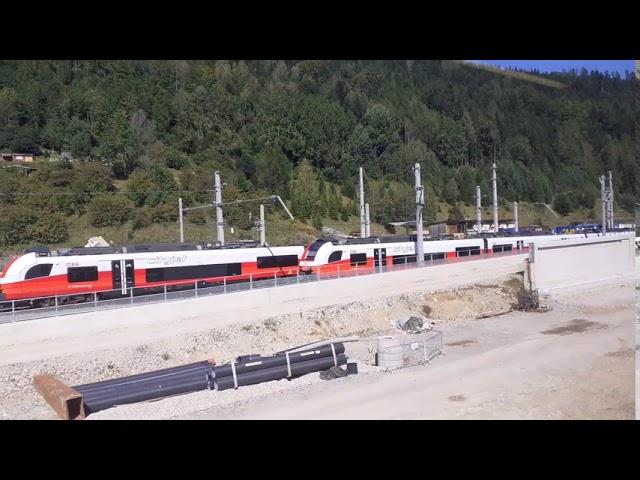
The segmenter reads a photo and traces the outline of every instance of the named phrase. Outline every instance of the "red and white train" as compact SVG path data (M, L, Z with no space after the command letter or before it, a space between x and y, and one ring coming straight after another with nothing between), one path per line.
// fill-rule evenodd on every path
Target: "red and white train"
M212 248L187 244L139 245L116 247L75 248L52 252L47 249L36 249L13 259L0 274L0 307L7 308L8 302L15 301L14 305L27 306L51 305L54 296L61 296L60 302L90 300L97 291L99 299L128 295L135 289L135 295L162 291L166 284L170 289L193 288L196 281L199 287L228 283L312 273L328 273L366 267L387 266L415 262L415 244L410 237L391 236L387 237L342 240L320 239L308 246L266 247L239 245L234 248ZM424 240L424 260L451 260L461 257L515 251L527 251L529 242L544 244L585 236L578 234L502 237L455 240Z
M359 268L396 265L416 262L415 241L408 237L389 236L389 237L338 240L332 239L320 239L306 248L300 261L300 272L307 273L346 271ZM468 256L516 251L527 252L529 243L543 244L576 238L584 238L585 234L569 234L565 235L542 235L482 238L458 240L424 240L424 261L450 260ZM599 234L589 234L591 238Z
M137 245L121 247L101 247L79 248L50 252L45 249L27 253L12 260L0 275L0 301L18 300L59 295L79 300L92 298L91 292L102 292L101 297L127 295L134 287L137 293L153 292L166 284L178 288L182 285L193 285L196 280L203 286L229 281L245 281L297 274L299 260L304 250L303 246L277 247L204 248L200 246L185 244L167 245ZM46 304L48 300L44 299L35 303Z

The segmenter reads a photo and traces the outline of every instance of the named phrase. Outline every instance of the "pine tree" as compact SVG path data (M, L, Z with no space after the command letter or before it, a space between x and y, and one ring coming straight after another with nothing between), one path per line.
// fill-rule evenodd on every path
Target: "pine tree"
M312 166L308 160L303 160L295 169L293 179L291 183L291 189L292 213L298 217L308 219L312 218L314 214L318 214L321 209L319 203L318 183L317 178Z
M322 220L321 216L317 213L316 212L313 216L312 220L312 224L315 229L320 231L323 227Z

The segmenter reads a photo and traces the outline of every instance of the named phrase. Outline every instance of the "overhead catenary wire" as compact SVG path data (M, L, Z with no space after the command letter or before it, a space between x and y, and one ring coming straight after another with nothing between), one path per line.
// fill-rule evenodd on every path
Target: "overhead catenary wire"
M183 208L183 211L187 211L199 209L210 208L217 206L215 205L223 206L238 205L244 203L254 202L264 200L270 200L274 201L278 200L285 210L291 219L295 219L291 213L282 200L279 195L270 195L268 196L260 197L248 199L241 199L225 202L216 203L210 204L206 204L198 206L192 207Z

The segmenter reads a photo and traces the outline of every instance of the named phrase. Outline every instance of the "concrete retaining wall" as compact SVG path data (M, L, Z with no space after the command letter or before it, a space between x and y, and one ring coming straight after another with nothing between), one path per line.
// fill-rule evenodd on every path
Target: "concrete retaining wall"
M312 309L419 291L433 291L502 278L508 275L526 271L526 255L513 255L393 272L233 293L229 294L157 304L135 306L114 310L40 319L17 323L0 324L0 364L28 361L55 356L118 347L118 348L161 340L185 333L195 332L249 320L260 320L279 315L297 313Z
M634 275L635 264L635 235L617 235L612 237L588 238L563 241L555 245L547 245L530 249L529 266L529 276L533 288L545 292L565 288L611 281Z

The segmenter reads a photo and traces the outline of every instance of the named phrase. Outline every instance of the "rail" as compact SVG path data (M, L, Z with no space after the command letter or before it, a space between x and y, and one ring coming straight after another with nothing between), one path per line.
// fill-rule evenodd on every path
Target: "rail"
M271 278L256 278L256 274L230 276L214 282L201 280L175 281L151 287L130 287L126 296L122 296L121 289L86 292L79 294L72 294L30 298L3 302L4 310L0 312L0 324L58 316L100 311L139 305L165 302L267 288L271 288L344 278L401 271L418 268L426 268L439 265L526 254L521 250L470 255L465 251L453 258L426 260L419 266L415 261L415 256L409 256L401 263L386 265L381 264L367 265L327 265L317 268L313 273L303 274L297 271L296 275L290 276L280 272L275 272ZM74 303L70 300L75 296L90 297L89 301ZM44 306L25 307L21 305L27 303L40 304ZM104 298L110 296L116 298Z

